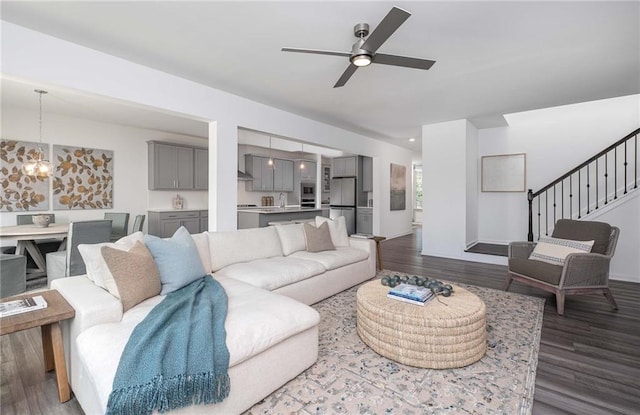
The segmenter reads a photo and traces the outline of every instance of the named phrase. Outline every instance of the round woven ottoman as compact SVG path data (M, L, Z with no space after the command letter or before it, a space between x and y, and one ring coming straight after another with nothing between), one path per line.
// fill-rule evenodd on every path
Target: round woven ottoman
M478 361L486 353L486 306L479 297L460 287L453 285L454 293L449 297L439 296L422 306L391 299L386 296L390 288L382 285L378 279L361 286L357 292L357 332L363 342L380 355L403 364L424 368L442 369L463 367Z

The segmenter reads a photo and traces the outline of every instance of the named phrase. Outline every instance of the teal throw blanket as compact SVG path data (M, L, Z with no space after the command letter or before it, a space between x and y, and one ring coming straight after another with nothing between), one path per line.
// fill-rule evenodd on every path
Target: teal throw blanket
M226 332L224 327L227 311L227 295L221 285L210 276L205 276L176 291L169 293L163 301L153 308L146 318L136 326L122 354L113 384L107 407L107 414L133 415L150 414L157 409L160 413L195 404L207 404L220 402L228 396L231 384L228 375L229 353L226 344Z

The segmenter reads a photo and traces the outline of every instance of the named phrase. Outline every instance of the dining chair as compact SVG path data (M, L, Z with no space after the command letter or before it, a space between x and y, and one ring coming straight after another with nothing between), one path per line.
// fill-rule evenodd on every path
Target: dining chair
M111 220L93 220L91 221L70 222L68 232L66 250L49 253L46 256L46 261L47 279L49 286L52 280L59 278L85 274L86 268L78 249L78 245L83 244L92 244L109 242L112 229L112 225Z
M131 232L132 233L139 232L137 231L142 231L146 215L136 215L133 226Z
M104 219L111 220L112 226L110 238L110 241L114 242L123 237L128 235L128 229L129 213L104 213Z

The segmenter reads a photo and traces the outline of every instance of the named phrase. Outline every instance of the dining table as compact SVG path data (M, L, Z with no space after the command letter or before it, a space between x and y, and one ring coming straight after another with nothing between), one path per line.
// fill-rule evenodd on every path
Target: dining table
M60 251L66 249L66 239L69 227L69 223L53 223L46 227L43 227L32 224L9 226L4 226L0 227L0 245L5 246L16 244L15 255L25 255L25 251L29 253L37 268L27 269L27 279L35 278L46 275L46 261L36 242L44 240L59 239L60 243L58 250Z

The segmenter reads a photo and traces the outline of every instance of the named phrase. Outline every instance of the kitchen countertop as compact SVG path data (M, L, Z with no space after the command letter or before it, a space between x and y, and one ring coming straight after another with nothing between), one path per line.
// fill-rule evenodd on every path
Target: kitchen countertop
M182 209L164 208L148 208L147 211L163 213L166 212L197 211L208 211L208 210L207 206L203 208L186 208Z
M289 207L282 208L274 206L272 207L243 208L238 209L238 212L251 213L258 213L269 214L301 212L321 211L323 209L317 208L311 208Z

